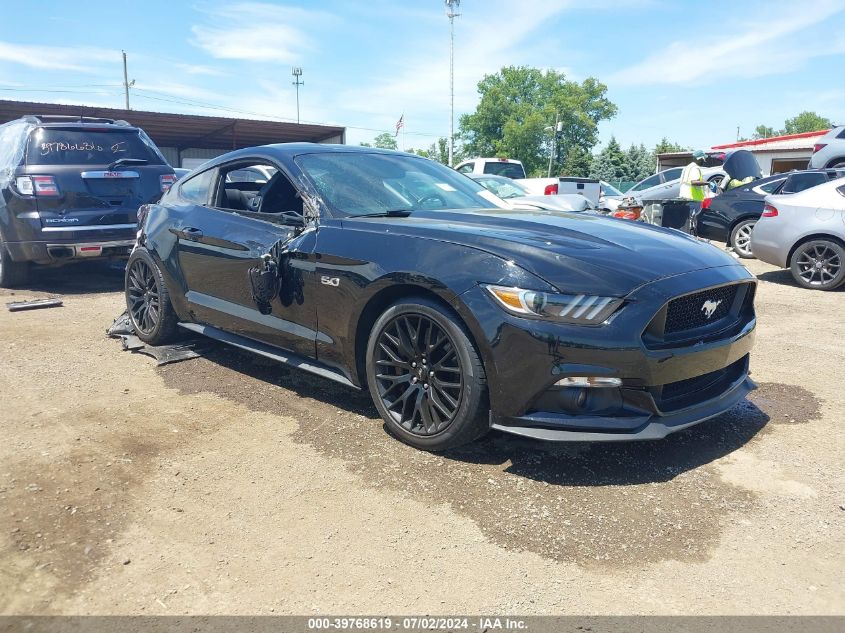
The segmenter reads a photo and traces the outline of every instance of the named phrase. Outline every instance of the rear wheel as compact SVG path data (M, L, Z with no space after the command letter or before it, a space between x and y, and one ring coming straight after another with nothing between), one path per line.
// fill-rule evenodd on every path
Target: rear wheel
M411 298L394 304L387 309L374 325L366 351L366 372L371 395L390 432L406 443L423 450L442 451L473 441L489 430L489 409L486 379L482 363L470 337L456 317L436 302L422 298Z
M30 262L17 262L12 260L4 242L0 238L0 287L9 288L14 288L23 285L28 281L30 273Z
M793 277L798 284L806 288L825 290L832 290L845 283L845 248L839 243L831 240L819 239L806 242L798 246L792 255L790 262L790 269Z
M752 232L757 220L744 220L737 224L733 229L730 236L730 244L740 258L752 258L754 257L750 247Z
M167 288L160 270L149 253L143 249L138 249L133 252L128 261L125 274L125 291L127 310L137 335L144 342L153 345L165 344L176 338L178 319L172 306Z

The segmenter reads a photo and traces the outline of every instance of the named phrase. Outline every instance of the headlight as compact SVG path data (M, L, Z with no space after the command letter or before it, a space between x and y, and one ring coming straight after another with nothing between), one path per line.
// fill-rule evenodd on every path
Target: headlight
M529 290L491 285L483 286L506 311L517 315L538 317L561 322L591 325L599 325L608 319L623 303L623 299L582 294L554 294Z

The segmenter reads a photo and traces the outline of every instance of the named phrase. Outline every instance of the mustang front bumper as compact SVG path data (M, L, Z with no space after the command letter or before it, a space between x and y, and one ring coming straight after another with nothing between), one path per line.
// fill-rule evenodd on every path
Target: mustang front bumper
M754 279L743 266L725 266L667 278L639 287L626 298L626 305L605 324L598 327L564 324L507 315L481 288L472 289L460 297L479 321L486 344L482 346L490 395L492 428L537 439L563 441L609 441L657 439L725 412L757 387L747 375L756 322L753 311ZM668 303L679 297L718 290L739 283L734 310L718 324L655 338L650 335ZM572 388L557 385L562 378L579 376L615 378L621 386L588 388L582 407L573 406Z

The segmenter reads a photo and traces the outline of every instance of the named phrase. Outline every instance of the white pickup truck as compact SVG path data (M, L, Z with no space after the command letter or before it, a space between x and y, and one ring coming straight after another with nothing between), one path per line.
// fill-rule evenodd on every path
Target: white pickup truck
M538 195L577 194L584 195L596 208L614 211L619 205L624 197L623 193L605 181L587 178L560 176L562 177L521 179L517 180L532 193Z

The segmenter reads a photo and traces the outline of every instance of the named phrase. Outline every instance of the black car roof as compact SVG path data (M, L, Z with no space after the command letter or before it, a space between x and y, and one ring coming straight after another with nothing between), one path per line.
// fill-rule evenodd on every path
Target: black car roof
M235 150L209 160L205 165L209 167L240 158L245 158L264 155L281 159L289 159L299 155L313 153L343 153L376 154L405 156L424 160L428 160L415 154L372 147L348 145L301 142L290 142L256 146Z

